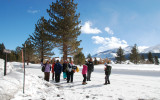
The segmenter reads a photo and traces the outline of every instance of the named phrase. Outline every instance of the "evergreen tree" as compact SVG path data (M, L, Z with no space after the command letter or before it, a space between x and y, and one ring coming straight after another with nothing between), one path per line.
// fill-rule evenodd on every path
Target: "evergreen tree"
M94 65L98 65L98 62L96 57L95 56Z
M145 63L145 58L143 54L141 56L141 63Z
M159 64L158 56L156 56L154 57L155 63L156 65L160 65Z
M1 44L0 42L0 58L4 59L5 55L3 52L3 51L5 48L4 44L3 43Z
M7 58L9 59L6 61L17 61L16 56L16 55L15 51L12 50L10 54L9 53Z
M151 52L149 52L148 55L148 59L149 63L153 64L154 62L153 57Z
M54 53L52 51L54 46L53 42L49 41L48 32L45 27L47 22L44 18L45 17L41 17L41 20L40 18L35 26L35 31L32 35L32 37L30 34L30 39L34 46L35 54L36 54L38 58L41 58L38 60L43 59L44 59L50 56L54 55Z
M125 57L123 49L120 47L117 51L117 57L116 58L117 62L121 64L123 60L124 61L125 61Z
M27 66L29 63L32 59L33 57L34 59L34 54L35 50L34 52L34 46L29 37L25 42L26 43L22 44L24 49L24 46L25 48L25 59L27 62ZM26 45L26 48L25 46Z
M137 45L135 44L131 51L129 59L131 59L129 60L135 64L137 64L140 60L140 54L139 56Z
M15 50L16 57L16 61L21 62L22 60L22 47L18 47L20 46L16 47L16 52Z
M56 45L62 52L63 56L63 60L67 60L67 56L70 55L74 55L82 50L82 48L78 48L79 44L80 46L81 39L79 42L77 39L80 34L80 29L81 27L79 26L80 22L78 19L80 16L80 14L76 14L77 4L74 3L74 0L56 0L56 2L52 2L52 5L50 5L50 9L47 9L48 15L49 13L50 19L48 21L47 29L51 36L51 40L56 43Z
M87 55L87 59L90 58L92 58L90 53Z
M81 52L80 52L76 55L75 55L73 59L74 59L74 63L81 66L81 65L85 63L85 57L83 53Z

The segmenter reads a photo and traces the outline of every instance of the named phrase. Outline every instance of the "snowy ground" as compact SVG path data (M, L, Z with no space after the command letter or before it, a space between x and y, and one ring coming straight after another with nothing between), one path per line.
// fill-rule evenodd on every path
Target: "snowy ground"
M14 67L9 69L13 70L9 72L8 72L7 76L3 77L3 66L1 58L0 60L0 100L9 100L7 99L16 100L40 100L44 99L49 100L88 100L92 99L99 100L160 100L160 66L152 65L116 65L112 64L112 73L110 77L111 84L109 85L103 85L104 81L104 65L99 65L95 66L95 69L92 75L91 81L87 82L89 84L85 85L82 85L82 82L83 78L81 74L81 67L78 68L80 68L80 72L74 74L74 82L72 83L68 83L64 80L62 78L62 74L61 77L61 82L59 83L55 83L54 81L50 80L50 82L45 82L43 79L43 74L40 69L40 65L38 64L31 64L28 66L26 66L26 81L25 94L23 94L23 72L22 67L21 69L22 64L14 62L15 63L9 63L8 65Z

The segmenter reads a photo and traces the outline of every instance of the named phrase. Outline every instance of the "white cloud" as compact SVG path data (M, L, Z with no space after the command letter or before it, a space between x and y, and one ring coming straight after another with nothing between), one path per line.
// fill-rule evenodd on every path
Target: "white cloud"
M91 34L97 34L102 33L100 32L102 31L97 28L91 28L92 24L90 21L89 21L85 22L85 23L82 27L81 29L82 33Z
M26 12L34 14L40 12L40 10L31 10L31 9Z
M139 53L140 52L141 52L145 49L150 48L147 46L138 46Z
M114 33L109 27L105 27L105 31L109 34L114 34Z
M113 37L109 37L111 38L105 37L106 38L98 36L93 36L92 39L93 39L95 44L100 44L102 45L98 48L97 52L101 52L106 50L118 48L121 46L123 48L127 47L128 45L126 41L124 40L120 40L119 38Z
M106 40L102 37L97 36L93 36L92 39L96 41L93 42L96 44L103 44L105 41Z

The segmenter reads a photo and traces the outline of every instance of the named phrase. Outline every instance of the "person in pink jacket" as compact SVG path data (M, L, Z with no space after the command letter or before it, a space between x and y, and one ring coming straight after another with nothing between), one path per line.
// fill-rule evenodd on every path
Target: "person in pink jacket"
M84 64L83 67L82 72L83 78L84 78L82 83L83 85L87 84L86 81L86 77L88 66Z

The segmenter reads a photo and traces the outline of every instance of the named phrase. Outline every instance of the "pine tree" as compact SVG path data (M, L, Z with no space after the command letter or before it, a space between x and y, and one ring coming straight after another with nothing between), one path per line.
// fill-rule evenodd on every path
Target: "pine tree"
M89 57L89 59L92 58L90 52L87 56L87 60Z
M117 51L117 57L116 58L117 62L121 64L123 60L124 61L125 61L125 57L123 49L120 47Z
M34 52L34 46L29 37L25 42L26 43L22 44L24 49L24 46L25 48L25 60L27 61L27 65L29 65L29 63L32 59L33 57L34 59L34 54L35 50ZM26 45L26 48L25 46Z
M3 43L1 44L0 42L0 58L4 59L5 55L3 52L3 51L5 48L4 44Z
M54 53L52 51L54 46L53 42L49 41L48 30L47 32L45 27L46 27L47 20L44 19L44 17L41 17L41 20L40 18L35 26L35 31L32 35L32 37L30 34L30 39L34 46L35 51L35 55L36 54L38 58L41 58L38 60L43 59L44 59L50 56L54 55Z
M12 50L10 54L9 53L7 58L9 59L6 61L17 61L16 56L16 55L15 51Z
M153 57L151 52L149 52L148 55L148 59L149 63L153 64L154 62Z
M21 52L22 48L22 47L17 46L16 49L15 53L16 55L16 61L21 62L22 60L22 50Z
M140 54L139 56L137 45L135 44L131 51L129 59L131 59L129 60L135 64L137 64L140 60Z
M145 64L143 63L145 63L145 58L143 54L141 56L141 63Z
M47 9L48 15L49 13L50 18L48 22L48 26L47 28L49 33L50 31L52 38L51 40L56 43L56 45L62 52L63 56L63 60L67 60L67 56L70 55L74 55L82 50L82 48L78 48L79 44L80 46L81 39L79 42L77 39L81 32L80 33L80 29L81 27L79 26L80 22L78 19L80 17L80 13L76 14L77 4L74 3L74 0L56 0L56 2L52 2L52 5L50 5L50 9Z
M75 55L73 59L74 59L74 63L81 66L81 65L85 63L85 57L83 53L81 52L78 53L80 54Z
M159 64L158 56L156 56L154 57L155 63L156 65L160 65Z
M94 60L94 65L98 65L98 62L96 56Z

